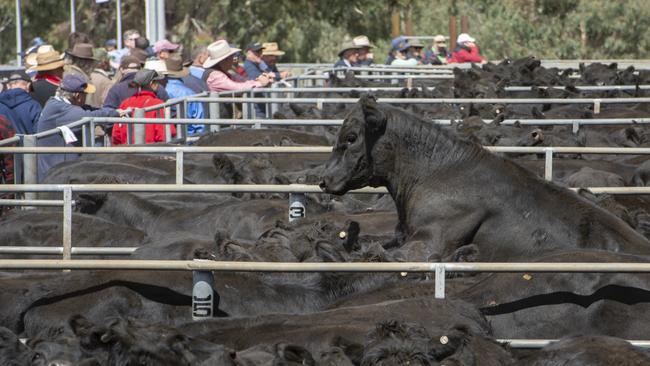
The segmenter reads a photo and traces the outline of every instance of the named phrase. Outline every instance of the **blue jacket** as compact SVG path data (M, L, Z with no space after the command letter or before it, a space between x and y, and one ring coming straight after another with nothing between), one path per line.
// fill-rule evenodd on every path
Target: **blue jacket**
M269 71L267 66L265 62L261 61L260 63L255 63L247 59L244 63L243 66L245 72L248 80L254 80L264 73Z
M110 108L104 108L92 111L84 110L83 108L71 104L66 100L56 97L49 99L42 111L40 118L37 124L37 133L57 128L79 120L84 117L119 117L119 113ZM76 160L79 154L38 154L38 182L42 182L50 168L65 161ZM61 132L52 135L38 139L37 146L55 147L74 146L66 144ZM75 132L81 131L79 127L71 130Z
M179 98L196 94L193 90L186 86L184 84L182 80L177 78L169 78L165 88L170 98ZM203 104L198 102L191 102L187 104L186 118L199 119L205 118ZM188 125L188 134L193 134L202 133L204 129L204 125L200 124Z
M345 68L350 67L353 65L348 65L344 59L340 58L334 65L334 68Z
M133 79L136 73L130 73L122 77L122 78L119 82L111 87L108 92L103 106L110 108L117 109L122 102L135 94L137 90L129 86L129 84ZM157 89L157 97L164 101L168 101L169 97L165 89L161 87Z
M21 89L15 88L0 93L0 115L4 115L12 124L17 134L34 134L36 129L36 123L41 112L41 106L37 101L33 99L29 93Z

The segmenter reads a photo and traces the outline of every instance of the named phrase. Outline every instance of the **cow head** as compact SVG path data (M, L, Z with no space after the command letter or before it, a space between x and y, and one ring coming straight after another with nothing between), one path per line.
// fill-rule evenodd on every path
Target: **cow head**
M346 118L338 134L332 153L323 173L320 186L325 192L341 195L350 190L361 188L369 184L373 186L373 162L372 151L377 141L385 133L387 118L383 111L379 109L376 100L371 96L365 96L360 99L358 106Z

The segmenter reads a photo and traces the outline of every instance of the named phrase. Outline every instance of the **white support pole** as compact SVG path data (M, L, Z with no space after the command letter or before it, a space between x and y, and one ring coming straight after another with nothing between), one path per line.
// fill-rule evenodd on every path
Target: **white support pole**
M70 187L65 187L63 190L63 199L64 203L63 208L63 239L62 243L63 249L63 260L71 260L72 246L71 228L72 224L72 191Z
M176 152L176 183L177 185L181 185L183 184L184 176L183 168L184 160L184 154L182 150L180 150Z
M165 8L165 0L154 0L158 2L156 8L157 12L156 17L156 22L158 37L157 41L166 38L166 31Z
M446 273L444 264L435 264L435 293L434 295L436 299L445 299L445 279Z
M550 181L552 181L553 177L553 149L551 148L546 148L545 151L545 167L544 174L545 180Z
M117 49L121 49L122 47L122 18L121 11L122 7L121 4L121 0L116 0L116 33Z
M70 0L70 26L71 32L76 32L76 7L75 0Z
M21 4L21 0L15 0L16 20L16 48L17 66L22 66L22 55L23 51L22 46L22 19Z

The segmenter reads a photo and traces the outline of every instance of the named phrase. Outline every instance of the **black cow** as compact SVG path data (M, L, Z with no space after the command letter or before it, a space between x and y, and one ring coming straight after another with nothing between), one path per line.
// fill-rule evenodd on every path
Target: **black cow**
M475 144L458 138L449 131L421 120L415 116L394 108L378 105L373 97L364 97L344 122L322 180L321 187L327 192L339 194L368 185L387 187L397 206L399 221L396 238L397 244L429 247L427 256L409 259L419 261L447 256L463 245L473 243L479 246L483 260L508 260L516 258L528 258L536 253L565 248L592 248L643 254L650 252L650 242L619 219L570 191L541 180L508 160L494 156Z

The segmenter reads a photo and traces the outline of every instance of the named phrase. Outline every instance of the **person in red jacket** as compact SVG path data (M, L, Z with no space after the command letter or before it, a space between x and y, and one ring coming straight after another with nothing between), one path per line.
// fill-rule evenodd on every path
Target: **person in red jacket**
M156 91L160 86L159 82L165 77L152 70L144 69L137 72L132 81L132 87L137 88L137 92L132 96L125 100L120 105L120 109L150 107L164 103L162 99L157 98ZM145 143L165 142L165 124L147 124L145 128ZM133 135L133 125L117 123L113 125L112 136L112 145L128 144L127 137L127 129L130 125L132 137ZM164 109L161 109L145 112L145 118L165 118ZM172 136L176 135L176 128L171 124L171 132Z
M463 33L458 36L457 40L457 44L449 63L465 63L470 62L483 64L487 61L480 55L478 47L475 43L475 39L467 34Z

